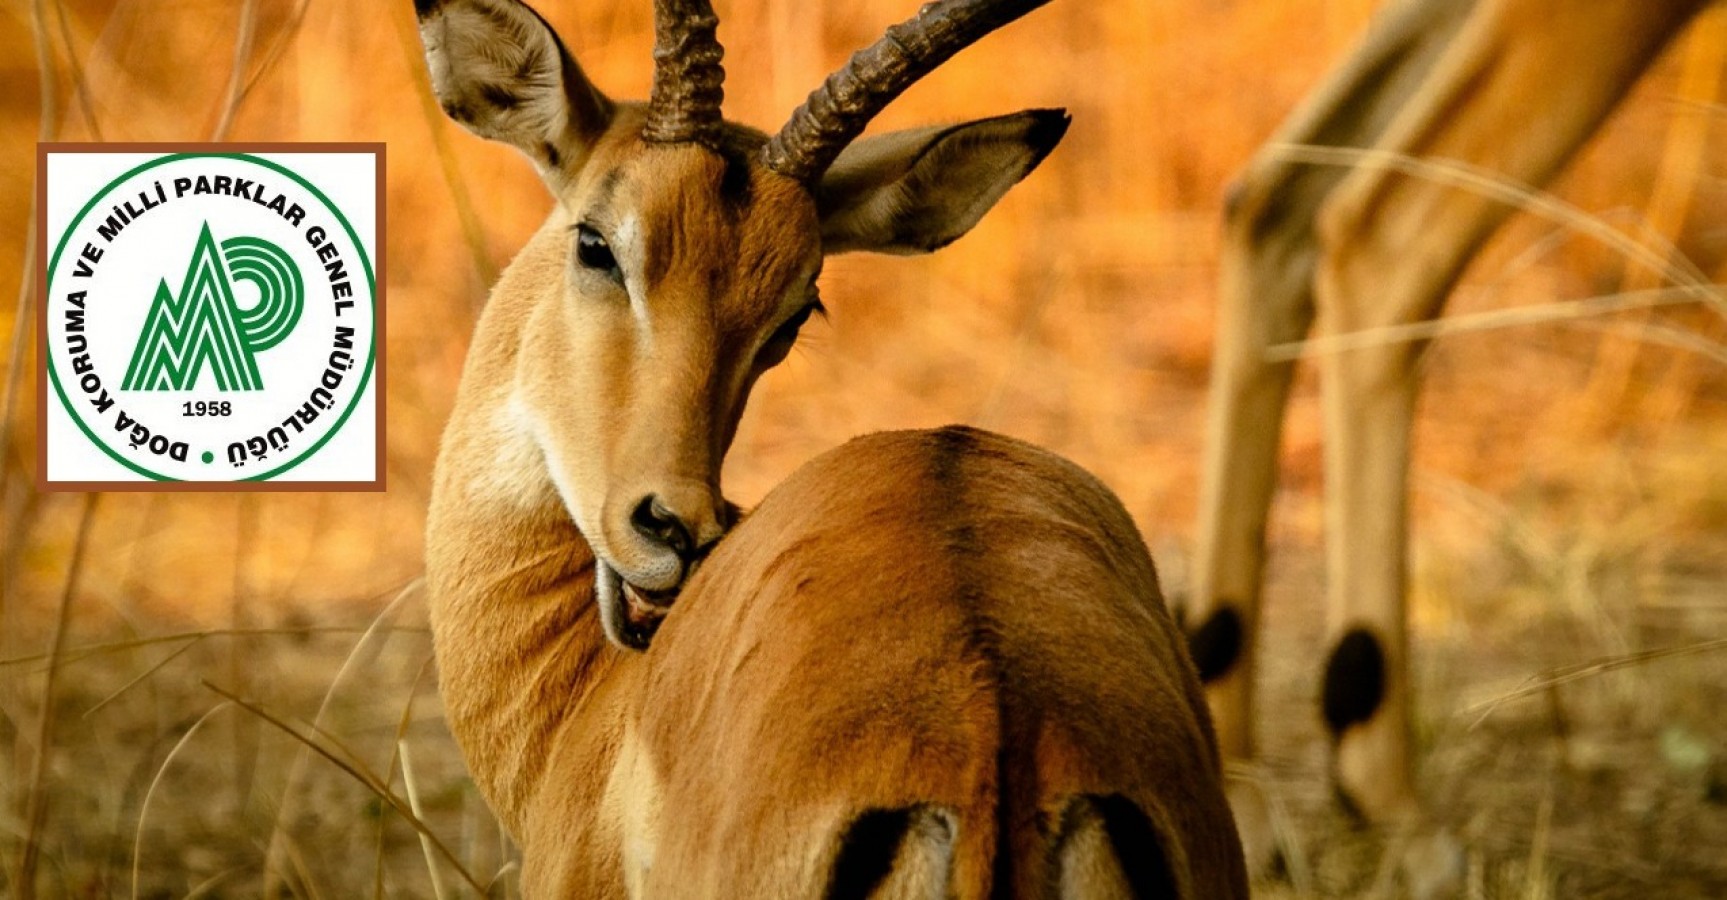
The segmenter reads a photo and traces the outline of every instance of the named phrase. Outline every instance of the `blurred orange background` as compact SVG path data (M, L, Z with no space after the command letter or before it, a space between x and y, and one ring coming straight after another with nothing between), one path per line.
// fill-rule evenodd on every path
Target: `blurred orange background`
M877 130L1052 105L1071 109L1075 125L1061 148L969 237L929 259L838 258L822 287L832 314L756 392L726 472L728 494L747 505L804 459L859 432L961 421L1005 431L1054 448L1097 472L1126 499L1166 567L1177 571L1194 516L1222 198L1231 176L1358 35L1376 4L1363 0L1056 2L962 54L888 109ZM35 354L13 301L27 268L36 140L377 140L388 143L388 484L384 495L107 495L98 505L80 585L84 613L206 622L317 617L381 596L418 574L429 472L475 312L496 275L551 203L527 162L448 123L429 97L410 4L272 0L13 0L0 8L0 334L21 380L14 382L4 504L5 615L28 623L58 591L81 500L32 492ZM1474 333L1437 342L1415 459L1418 509L1427 518L1468 503L1457 496L1540 497L1539 516L1603 515L1656 494L1662 502L1650 541L1718 543L1727 530L1727 375L1719 320L1685 308L1653 320L1632 316ZM1718 282L1727 252L1727 124L1718 95L1723 13L1714 10L1674 49L1555 188L1561 196L1643 243L1672 245ZM721 3L729 116L771 130L828 70L914 8L906 1ZM1549 222L1519 216L1473 269L1452 313L1608 294L1639 278L1616 254ZM617 97L645 96L650 76L650 3L540 3L595 81ZM1305 379L1294 400L1273 542L1310 550L1317 536L1318 422L1313 386ZM1650 322L1683 331L1717 356L1624 336Z

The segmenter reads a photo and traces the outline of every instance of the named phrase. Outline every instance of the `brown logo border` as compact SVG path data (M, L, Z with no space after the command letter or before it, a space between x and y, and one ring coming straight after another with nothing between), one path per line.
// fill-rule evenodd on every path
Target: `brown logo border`
M37 382L36 489L41 492L242 493L379 492L386 491L387 416L385 410L387 355L386 295L387 269L386 143L378 142L41 142L37 144L36 174L36 214ZM48 303L46 173L49 153L163 153L370 153L373 157L375 169L376 233L374 237L374 328L375 478L370 481L207 481L48 481L47 476L47 427Z

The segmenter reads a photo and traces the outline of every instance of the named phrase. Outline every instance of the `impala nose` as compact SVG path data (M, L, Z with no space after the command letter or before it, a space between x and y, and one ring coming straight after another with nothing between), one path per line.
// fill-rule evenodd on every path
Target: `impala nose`
M673 551L682 560L687 562L695 555L696 543L689 525L663 502L659 496L651 495L641 499L632 512L631 522L635 530L643 537Z

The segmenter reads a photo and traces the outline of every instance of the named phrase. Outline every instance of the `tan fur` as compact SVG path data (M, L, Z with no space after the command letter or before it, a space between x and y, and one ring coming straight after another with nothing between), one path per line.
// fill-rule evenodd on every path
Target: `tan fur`
M1305 102L1252 162L1233 193L1223 260L1222 301L1209 424L1194 602L1187 619L1196 630L1220 610L1232 609L1244 620L1246 640L1233 665L1207 685L1226 757L1252 757L1254 655L1267 511L1274 488L1276 446L1293 365L1266 361L1269 349L1301 340L1316 319L1322 335L1341 335L1431 320L1476 250L1513 208L1497 199L1370 163L1353 170L1290 160L1286 144L1366 147L1396 155L1467 163L1539 187L1558 171L1705 0L1400 0L1381 15L1363 45ZM1421 344L1389 343L1365 349L1325 352L1320 361L1325 411L1328 645L1352 628L1371 633L1385 654L1386 684L1376 711L1338 736L1336 770L1341 795L1372 821L1405 821L1418 810L1410 747L1410 712L1405 611L1406 482ZM1263 833L1263 815L1241 815L1246 829Z
M954 429L861 438L807 465L771 494L692 578L647 654L628 654L606 644L593 617L586 551L555 503L511 520L510 534L464 503L433 506L431 588L446 704L477 781L523 846L527 896L822 897L846 826L863 811L921 806L952 812L951 863L924 828L900 850L902 886L880 896L913 896L924 871L952 880L951 897L1108 896L1050 887L1115 877L1095 827L1063 855L1054 844L1061 813L1077 795L1122 795L1145 811L1183 897L1246 897L1241 865L1200 692L1135 527L1109 491L1072 465L1026 445L984 433ZM1012 876L1011 891L989 893L996 872ZM1058 859L1086 860L1063 871Z
M447 721L483 794L522 847L528 897L864 897L1066 897L1133 870L1140 849L1158 864L1140 875L1187 897L1245 897L1240 859L1198 685L1165 610L1142 541L1115 498L1082 471L1022 444L963 430L866 438L805 467L724 543L719 471L753 382L790 348L786 323L811 309L822 255L843 250L925 252L959 237L1054 147L1067 126L1064 112L1035 111L859 141L839 157L823 184L803 185L768 170L758 156L762 134L727 122L706 144L644 142L642 108L600 96L544 23L515 0L428 0L418 9L434 85L447 112L475 133L515 146L537 163L558 205L501 278L480 320L438 460L428 527L428 592ZM639 607L683 590L645 655ZM1110 834L1066 829L1069 811L1095 807L1116 816ZM678 542L654 534L648 498L688 531Z
M523 253L522 264L534 268L533 293L521 296L500 286L492 302L521 303L525 310L514 395L537 426L556 483L585 532L599 540L613 563L633 573L658 573L638 579L653 590L677 586L677 573L664 573L637 553L640 543L629 531L630 506L649 492L673 498L674 508L697 524L699 544L718 538L718 497L713 490L731 429L758 371L750 364L760 343L803 297L820 259L813 205L797 185L762 170L754 174L754 215L734 216L714 207L724 161L696 147L645 148L629 132L634 110L598 146L549 223ZM571 209L612 218L623 237L613 249L631 282L628 296L545 297L547 291L582 276L569 273Z
M601 562L603 596L623 582L650 594L671 592L689 575L690 561L722 534L726 509L717 489L720 465L753 382L790 348L781 327L812 308L823 254L857 250L925 253L962 235L1051 149L1066 129L1066 115L1049 109L860 140L836 161L831 181L808 186L769 170L759 157L765 134L724 122L702 143L658 143L643 139L644 107L609 100L592 85L549 26L518 0L429 0L418 9L431 81L444 110L475 134L513 146L532 159L559 204L494 295L494 334L511 336L489 357L483 406L499 419L486 427L538 450L556 489ZM596 266L578 254L578 231L598 240L614 266ZM644 528L643 511L653 508L682 534L669 541ZM615 638L626 640L614 616L606 621Z

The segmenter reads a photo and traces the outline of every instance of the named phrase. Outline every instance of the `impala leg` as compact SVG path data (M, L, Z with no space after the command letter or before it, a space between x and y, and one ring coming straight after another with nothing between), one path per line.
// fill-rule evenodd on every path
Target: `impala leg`
M1223 754L1233 760L1252 759L1256 649L1267 517L1275 485L1278 446L1293 363L1267 361L1267 349L1304 338L1314 318L1312 281L1317 252L1314 218L1323 201L1346 174L1342 169L1301 165L1286 160L1278 144L1372 145L1423 78L1463 18L1468 4L1405 0L1378 18L1359 50L1293 113L1232 188L1221 263L1220 306L1208 410L1208 442L1203 466L1195 586L1186 617L1190 630L1190 646L1204 682ZM1263 803L1249 784L1232 784L1232 799L1251 865L1263 865L1272 850Z
M1406 487L1419 346L1405 343L1336 352L1321 360L1326 439L1327 538L1330 653L1323 689L1324 714L1335 739L1338 788L1346 803L1373 821L1397 820L1418 809L1411 773L1405 597ZM1461 160L1534 186L1545 183L1587 138L1674 33L1702 4L1696 0L1601 0L1583 5L1557 0L1480 0L1432 71L1430 79L1389 126L1378 148L1409 156ZM1315 284L1321 330L1336 334L1431 319L1478 247L1511 210L1496 202L1437 182L1364 167L1339 184L1319 214L1321 249Z
M1231 210L1223 262L1219 317L1212 369L1207 448L1202 486L1195 590L1188 611L1190 648L1207 691L1224 756L1244 758L1253 756L1252 695L1256 654L1252 637L1257 628L1264 555L1264 535L1276 470L1276 453L1294 364L1266 362L1267 347L1303 338L1314 316L1308 283L1314 259L1305 216L1266 230L1255 226L1274 211L1267 204L1298 176L1287 167L1256 165L1238 189L1244 193Z

